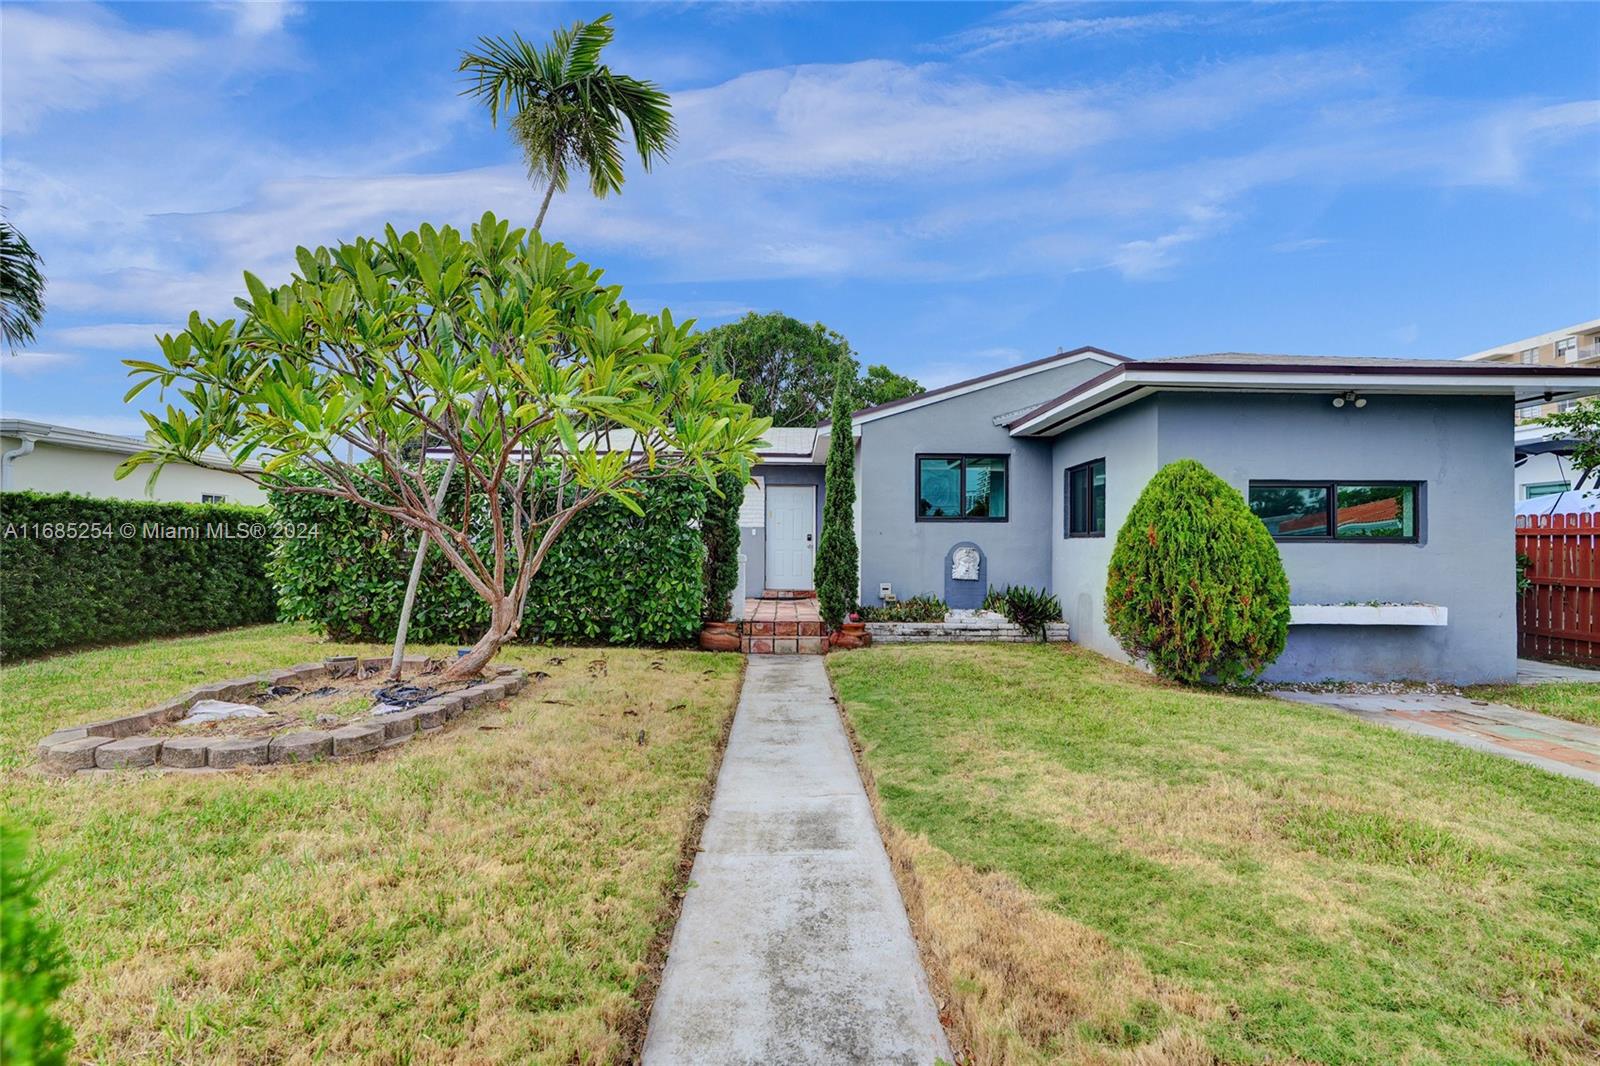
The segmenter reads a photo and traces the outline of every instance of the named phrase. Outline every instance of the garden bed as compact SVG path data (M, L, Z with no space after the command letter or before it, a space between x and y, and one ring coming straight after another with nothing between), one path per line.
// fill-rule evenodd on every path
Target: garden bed
M493 668L492 675L476 681L429 681L440 665L421 656L407 657L404 664L419 672L408 685L384 681L390 660L341 656L273 672L198 686L178 697L134 713L58 730L41 740L36 751L45 772L66 773L157 767L173 770L219 770L359 755L409 741L414 733L435 730L471 708L519 692L526 682L525 672L511 668Z
M1021 643L1035 641L1035 637L997 612L980 610L976 611L949 611L943 621L921 621L867 622L866 629L875 644L954 643ZM1069 638L1069 626L1065 621L1047 624L1045 637L1048 642L1066 642Z

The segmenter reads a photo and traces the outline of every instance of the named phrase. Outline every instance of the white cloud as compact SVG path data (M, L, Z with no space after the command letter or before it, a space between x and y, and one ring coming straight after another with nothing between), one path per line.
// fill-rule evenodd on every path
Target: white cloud
M747 73L713 88L682 93L674 101L683 135L678 157L724 163L754 173L828 177L874 175L915 182L989 164L1026 165L1100 141L1114 133L1113 117L1092 106L1082 93L1014 87L971 79L941 64L908 65L882 59L845 64L807 66Z
M28 378L60 372L80 362L80 357L72 353L39 351L26 349L17 352L0 354L0 376L15 376Z
M114 349L147 348L151 346L155 336L181 329L184 323L176 317L169 323L110 323L64 328L52 331L52 338L68 346L96 349Z
M134 92L201 53L201 43L192 35L180 32L135 30L91 5L64 5L45 7L11 4L0 6L0 50L4 71L0 79L5 101L0 130L8 135L33 129L47 113L91 108L119 95Z
M230 0L218 5L233 18L236 30L241 36L249 38L260 37L282 30L287 20L303 13L303 5L291 0Z
M1035 44L1092 38L1133 36L1174 31L1192 26L1198 19L1195 14L1175 11L1152 12L1147 14L1087 17L1017 17L1049 10L1048 6L1025 5L1006 14L999 20L951 35L941 46L942 51L964 50L976 55L1003 49Z
M1334 243L1331 238L1313 237L1287 239L1276 242L1270 246L1270 250L1277 253L1290 253L1302 251L1308 251Z

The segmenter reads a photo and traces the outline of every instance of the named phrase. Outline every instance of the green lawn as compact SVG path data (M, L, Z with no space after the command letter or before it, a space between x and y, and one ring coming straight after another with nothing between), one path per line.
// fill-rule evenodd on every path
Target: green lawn
M1600 684L1580 682L1557 682L1537 685L1510 685L1476 686L1463 691L1470 698L1506 704L1526 710L1553 716L1584 724L1600 726Z
M972 1062L1594 1063L1600 1056L1600 789L1502 759L1364 724L1338 712L1255 697L1180 691L1085 651L1061 646L874 648L830 656L828 663L876 784L913 915Z
M741 662L737 656L639 650L518 648L502 658L551 674L497 709L482 709L442 733L365 761L204 776L132 772L96 779L45 779L26 770L35 740L52 729L144 705L194 684L359 649L323 643L290 626L271 626L57 657L0 669L0 802L59 867L46 889L45 908L62 924L80 973L62 1006L86 1060L109 1062L602 1062L626 1060L643 1023L637 988L664 922L684 840L703 798L717 739L732 709Z

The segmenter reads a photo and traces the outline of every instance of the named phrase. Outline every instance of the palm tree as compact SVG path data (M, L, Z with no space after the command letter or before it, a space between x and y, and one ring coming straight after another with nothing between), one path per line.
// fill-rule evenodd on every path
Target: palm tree
M43 262L24 236L8 222L0 218L0 331L8 347L15 350L33 341L36 327L42 322L45 281L41 268Z
M615 37L610 13L590 22L577 22L569 29L557 30L551 43L540 49L515 33L510 39L480 37L477 51L464 52L459 69L472 75L473 83L463 92L484 102L493 123L498 123L501 111L511 111L510 126L523 151L531 180L545 184L544 197L533 229L540 229L554 192L566 190L573 169L587 172L590 191L599 198L621 190L624 179L624 123L631 132L635 150L645 171L669 152L676 136L668 95L653 83L618 74L599 62L601 51Z

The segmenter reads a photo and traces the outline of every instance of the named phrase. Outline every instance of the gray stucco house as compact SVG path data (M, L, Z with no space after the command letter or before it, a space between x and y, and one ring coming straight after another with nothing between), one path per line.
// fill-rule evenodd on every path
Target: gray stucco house
M1288 648L1266 676L1282 681L1418 679L1470 684L1515 677L1513 523L1505 502L1512 489L1513 407L1600 393L1600 370L1434 361L1222 354L1139 361L1087 346L854 414L861 603L932 593L955 607L975 607L988 587L1018 584L1047 588L1059 597L1074 640L1109 656L1124 657L1102 621L1106 571L1116 532L1155 470L1178 458L1196 458L1241 491L1279 542L1295 606ZM749 590L810 588L830 428L772 430L741 513ZM951 559L964 546L979 552L978 581L953 579Z

